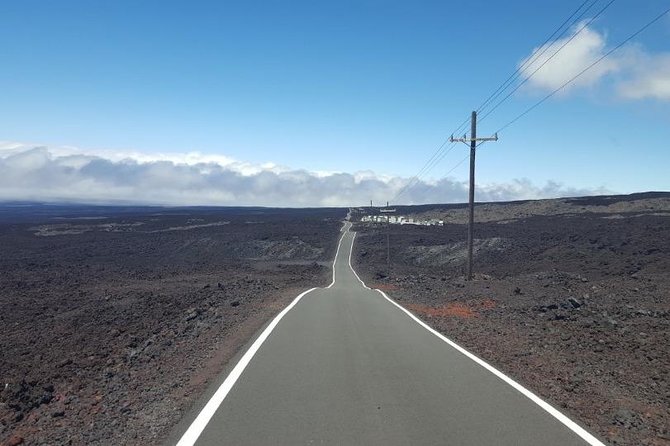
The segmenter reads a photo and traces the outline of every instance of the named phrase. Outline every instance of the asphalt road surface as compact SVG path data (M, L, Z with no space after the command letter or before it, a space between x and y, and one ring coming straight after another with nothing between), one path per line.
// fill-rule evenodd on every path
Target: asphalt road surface
M449 445L580 445L601 443L576 424L501 373L461 351L420 323L380 292L366 288L349 266L354 236L347 222L334 265L334 282L329 288L318 288L306 293L280 315L253 344L179 441L179 445Z

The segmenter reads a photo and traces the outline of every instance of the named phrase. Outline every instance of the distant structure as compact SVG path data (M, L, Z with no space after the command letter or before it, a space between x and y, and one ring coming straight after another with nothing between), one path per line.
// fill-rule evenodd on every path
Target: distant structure
M366 222L370 223L408 225L431 226L443 226L445 221L441 220L433 219L421 220L410 217L391 215L366 215L361 218L361 222Z

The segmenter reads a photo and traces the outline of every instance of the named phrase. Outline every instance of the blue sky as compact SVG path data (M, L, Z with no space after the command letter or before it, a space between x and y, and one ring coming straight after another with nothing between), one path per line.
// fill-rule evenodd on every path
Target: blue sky
M331 1L170 2L166 1L36 1L0 2L0 56L3 62L0 72L0 140L14 150L46 145L49 159L63 155L63 150L120 162L114 154L142 154L145 163L168 157L177 166L181 153L223 156L245 166L283 165L283 171L346 172L372 171L382 182L397 177L396 186L417 172L444 140L582 1L447 2ZM478 184L503 185L527 180L540 188L550 180L563 184L564 190L628 192L669 189L670 143L670 86L670 19L668 15L614 55L611 70L552 99L500 134L500 141L486 145L478 154ZM666 0L618 0L587 28L602 44L593 54L608 50L669 6ZM480 135L493 132L548 92L565 62L545 73L545 84L530 82L478 126ZM447 172L454 183L467 180L467 163L450 171L467 153L466 146L458 146L424 177L426 182L439 181ZM18 186L5 185L0 198L23 197ZM642 66L654 67L655 78L643 80ZM592 17L607 1L599 0L584 18ZM414 197L421 202L436 196Z

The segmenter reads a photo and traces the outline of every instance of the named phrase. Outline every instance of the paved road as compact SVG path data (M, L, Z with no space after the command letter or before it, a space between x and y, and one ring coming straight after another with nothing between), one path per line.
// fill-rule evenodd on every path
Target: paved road
M337 445L576 445L601 444L581 430L583 438L522 393L427 329L377 291L365 288L350 268L349 259L354 236L348 230L343 236L334 267L335 280L332 287L307 292L281 319L255 352L242 372L238 368L236 381L229 376L224 399L210 415L201 416L181 439L180 445Z

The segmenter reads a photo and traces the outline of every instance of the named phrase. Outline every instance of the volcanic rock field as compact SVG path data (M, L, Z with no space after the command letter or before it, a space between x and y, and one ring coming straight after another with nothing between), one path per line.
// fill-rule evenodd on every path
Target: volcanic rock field
M291 210L250 209L191 209L12 206L0 209L0 387L0 445L83 445L160 444L213 378L266 321L284 308L298 293L331 282L331 266L346 209Z
M353 265L367 285L385 290L393 298L453 340L506 373L613 445L669 445L670 437L670 193L651 193L626 196L596 197L505 203L477 204L475 213L474 280L465 281L467 250L467 208L463 205L397 207L397 215L413 216L418 220L435 218L445 221L444 227L358 223ZM361 207L353 220L376 211ZM387 262L387 234L390 234L390 266Z
M0 207L0 445L158 445L173 437L176 425L260 328L303 290L331 283L331 265L347 209L186 208L55 206L16 203ZM443 220L444 226L391 225L359 222L363 216L378 213L379 209L353 207L351 216L356 234L352 264L366 284L380 289L441 332L524 385L612 445L670 445L670 192L476 205L474 280L466 280L467 207L463 205L398 206L395 213L419 220ZM387 260L387 235L390 242L390 264Z

